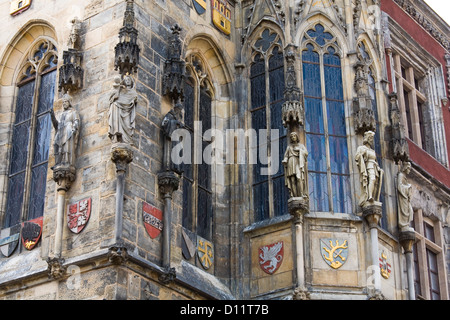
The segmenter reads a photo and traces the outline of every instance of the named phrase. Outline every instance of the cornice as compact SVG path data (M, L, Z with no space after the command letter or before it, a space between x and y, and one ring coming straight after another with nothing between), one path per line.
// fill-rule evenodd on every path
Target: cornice
M448 51L450 52L450 38L446 34L450 34L450 28L446 22L440 17L427 5L423 1L399 0L394 0L395 3L401 8L410 16L421 26L438 42ZM446 29L444 33L440 30ZM439 27L436 25L438 24L442 25Z

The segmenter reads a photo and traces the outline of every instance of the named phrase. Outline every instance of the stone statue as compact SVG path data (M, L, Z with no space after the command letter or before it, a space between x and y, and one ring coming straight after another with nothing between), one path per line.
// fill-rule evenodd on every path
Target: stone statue
M361 189L360 206L362 207L368 203L378 202L379 200L384 171L379 166L377 162L376 153L373 148L375 132L371 131L365 132L362 146L358 147L355 158L359 170Z
M137 93L134 79L129 75L124 75L122 82L118 75L114 80L113 89L110 98L109 121L109 132L108 134L113 143L124 143L132 145L132 137L134 133L135 125L135 109L137 102Z
M412 231L414 230L410 227L410 223L413 219L413 209L411 203L412 186L408 181L407 176L411 169L411 162L404 162L398 175L397 180L397 192L398 214L398 223L399 227L402 232L407 231Z
M79 115L72 105L70 96L67 93L63 98L63 106L64 110L60 117L60 121L57 120L52 109L51 112L51 119L56 132L54 140L54 148L55 164L54 168L65 167L67 168L74 167L76 155L76 149L78 144L78 140L80 124L80 119Z
M287 148L282 162L284 166L285 174L285 183L289 190L291 198L309 198L309 193L307 179L307 162L308 152L305 146L299 142L298 134L295 132L290 133L290 144Z
M172 147L173 149L172 140L172 135L175 130L185 127L182 121L182 112L183 108L181 102L175 104L174 108L167 113L164 118L161 125L165 137L164 152L164 169L167 171L174 171L178 173L182 171L179 165L172 163L171 159Z

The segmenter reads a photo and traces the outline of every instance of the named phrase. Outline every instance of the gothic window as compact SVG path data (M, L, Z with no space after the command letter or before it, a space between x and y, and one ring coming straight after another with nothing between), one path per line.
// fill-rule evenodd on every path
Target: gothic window
M211 173L211 166L202 159L201 161L195 161L194 151L196 138L201 142L203 151L211 142L203 138L206 131L211 129L212 87L204 68L204 64L199 57L193 56L188 62L188 75L185 84L184 120L186 128L190 133L192 140L191 146L192 164L183 164L183 201L182 224L185 228L208 240L212 241L212 226L213 214ZM198 133L199 137L194 137L195 126L201 123L201 131Z
M316 212L351 213L352 209L349 163L345 117L341 60L335 40L331 33L327 32L321 24L317 24L314 29L309 30L306 34L304 40L304 49L302 53L302 61L305 105L305 122L306 142L309 153L308 164L309 174L310 210Z
M254 217L255 221L260 221L287 213L288 192L285 186L283 167L281 163L283 153L287 146L286 130L283 126L281 113L284 97L285 82L284 77L284 58L281 40L277 34L266 28L253 46L253 58L250 70L250 87L251 97L250 104L252 129L256 131L258 138L258 158L257 163L253 165L253 184L252 182ZM262 159L260 155L270 157L279 164L277 173L270 169L269 175L261 169L269 165L266 159ZM274 158L277 150L271 150L270 138L274 130L278 130L279 141L278 150L278 158ZM259 130L267 130L264 137L265 132Z
M5 228L16 225L24 220L31 220L43 215L44 210L49 151L50 147L51 122L50 111L53 106L53 102L56 82L56 72L57 54L56 49L50 41L42 41L35 46L22 69L21 75L18 81L18 91L15 108L15 120L12 127L12 136L6 207L6 212L3 223Z

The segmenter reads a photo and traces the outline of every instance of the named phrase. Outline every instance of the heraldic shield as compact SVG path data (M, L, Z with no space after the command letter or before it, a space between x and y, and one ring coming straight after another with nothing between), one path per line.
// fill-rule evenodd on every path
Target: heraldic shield
M323 259L331 268L335 269L339 269L347 261L348 253L348 240L336 239L320 239L320 243L321 253Z
M43 217L39 217L39 218L24 222L22 225L22 241L23 245L27 250L31 250L35 247L39 240L41 236L42 232L43 221Z
M199 236L197 236L197 251L199 260L202 266L205 270L209 269L212 265L214 261L214 253L213 244L205 239Z
M68 205L67 216L67 220L68 226L71 231L76 234L80 233L86 226L90 217L91 211L91 198L87 198L76 203Z
M198 14L200 14L200 15L206 12L207 6L206 0L192 0L193 2L194 7Z
M11 227L0 231L0 250L5 257L9 257L13 253L17 246L19 242L20 236L20 224Z
M269 245L263 246L259 248L259 263L262 270L266 273L272 275L278 270L282 263L284 255L284 245L283 240Z
M143 201L143 207L142 211L144 224L146 230L152 239L156 238L161 232L163 229L163 215L162 211L151 205Z

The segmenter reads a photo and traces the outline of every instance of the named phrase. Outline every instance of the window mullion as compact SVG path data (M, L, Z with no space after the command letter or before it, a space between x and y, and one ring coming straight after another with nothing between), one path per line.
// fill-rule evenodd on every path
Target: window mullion
M269 155L271 155L271 145L270 141L271 135L271 122L270 93L269 58L270 58L268 53L265 57L265 96L266 118L266 126L267 130L266 135L267 133L266 141L267 147L266 145L267 154L266 154L268 162L268 168L272 167L271 158ZM273 188L272 177L268 174L267 179L269 198L269 216L270 218L274 217L274 207L273 198L274 192ZM273 49L271 48L267 51L269 52Z
M320 63L321 90L322 100L322 107L324 126L325 145L326 153L327 178L329 209L332 212L334 212L333 203L332 185L331 172L331 160L329 140L328 124L328 120L327 115L328 117L327 102L326 93L325 72L323 52L319 55Z

